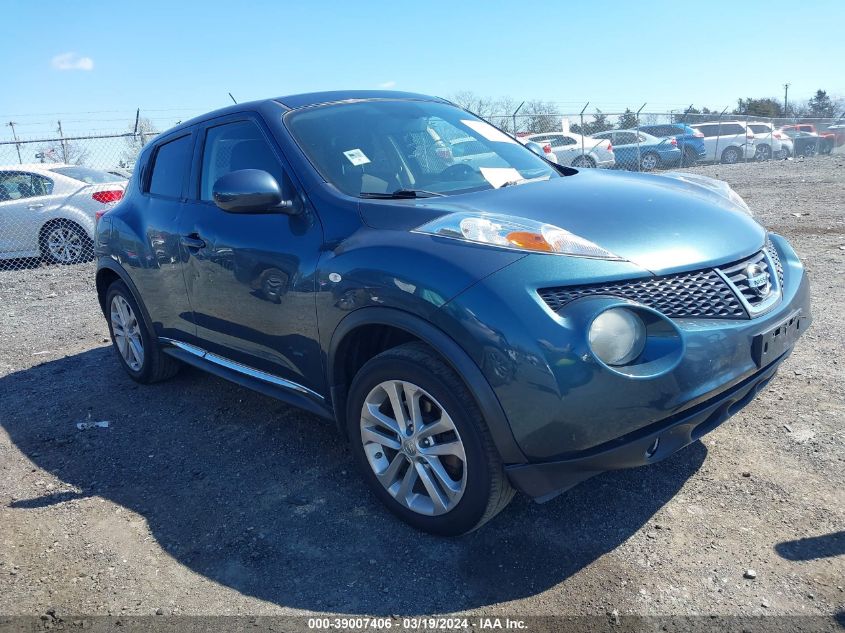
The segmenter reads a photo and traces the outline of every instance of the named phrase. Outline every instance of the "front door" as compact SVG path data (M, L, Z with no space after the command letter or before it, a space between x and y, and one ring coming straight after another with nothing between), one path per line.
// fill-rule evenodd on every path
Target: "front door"
M208 351L243 365L284 378L319 392L325 391L316 325L315 274L323 232L317 217L291 179L270 136L258 118L244 114L216 120L200 130L190 192L184 207L181 222L183 271L197 333L197 344ZM261 213L232 213L224 211L213 203L212 186L223 175L239 169L261 169L274 176L282 189L284 199L293 201L302 211L297 216L271 211Z

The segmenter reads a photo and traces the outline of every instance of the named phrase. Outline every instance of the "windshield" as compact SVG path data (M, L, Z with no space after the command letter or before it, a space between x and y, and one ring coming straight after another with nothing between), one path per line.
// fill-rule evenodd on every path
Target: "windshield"
M431 194L451 194L499 187L527 180L556 178L558 174L549 164L509 136L465 111L446 104L421 101L376 100L323 106L289 112L284 119L293 136L321 175L329 182L348 195L365 197L369 194L389 194L399 191L418 191Z
M53 168L52 171L73 179L89 184L96 184L109 183L125 179L110 173L85 167L74 166L68 167Z

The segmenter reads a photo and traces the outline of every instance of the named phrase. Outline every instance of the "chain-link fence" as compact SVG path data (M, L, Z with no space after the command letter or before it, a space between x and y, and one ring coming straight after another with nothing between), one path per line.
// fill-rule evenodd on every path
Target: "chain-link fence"
M546 156L561 164L576 167L603 167L644 171L682 167L706 163L735 163L845 153L845 118L772 118L726 113L656 112L633 111L629 109L622 112L534 113L530 114L492 115L488 117L492 123L523 139L537 142L544 148Z
M531 148L562 165L651 171L718 162L726 164L845 153L845 121L840 118L768 118L722 113L624 111L612 113L585 110L575 113L545 112L487 116L492 123L530 143ZM121 198L135 160L143 145L155 135L155 130L137 117L127 133L66 135L59 124L59 134L21 137L11 123L8 137L0 139L0 271L44 265L68 265L92 260L94 229L98 218ZM456 139L450 155L461 149L457 144L469 139Z

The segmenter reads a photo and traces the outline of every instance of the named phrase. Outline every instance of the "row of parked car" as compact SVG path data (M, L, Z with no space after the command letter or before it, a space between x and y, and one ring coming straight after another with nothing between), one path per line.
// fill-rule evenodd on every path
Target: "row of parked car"
M643 125L637 129L609 130L587 137L571 132L558 132L529 134L520 138L524 143L553 162L574 167L596 167L650 170L692 165L698 162L720 162L729 164L750 160L764 160L833 152L834 147L845 145L845 125L833 125L820 135L813 124L785 125L777 128L767 122L723 121L691 124L676 123Z

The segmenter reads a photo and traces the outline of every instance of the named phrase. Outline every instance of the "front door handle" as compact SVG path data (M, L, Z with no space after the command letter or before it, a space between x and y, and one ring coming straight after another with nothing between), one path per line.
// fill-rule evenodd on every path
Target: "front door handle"
M28 205L28 209L33 210L41 208L45 207L44 206L44 204L39 203L36 203Z
M196 249L196 250L204 248L206 245L205 241L199 237L197 233L192 234L183 236L180 237L180 243L184 246L189 249Z

